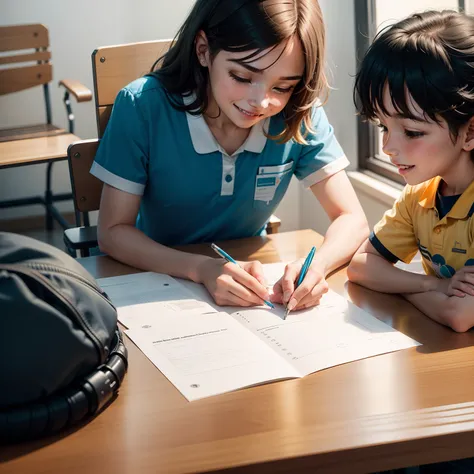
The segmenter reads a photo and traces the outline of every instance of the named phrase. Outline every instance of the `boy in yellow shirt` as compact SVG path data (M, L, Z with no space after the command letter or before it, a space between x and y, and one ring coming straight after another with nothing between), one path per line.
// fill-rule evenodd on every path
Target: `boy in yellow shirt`
M355 94L361 114L368 119L376 121L383 132L383 149L408 184L392 209L386 213L354 257L348 269L349 280L377 291L400 294L431 318L461 333L474 326L474 74L474 17L451 11L436 12L432 11L414 15L382 31L377 37L364 58L356 80ZM408 272L393 266L399 260L408 263L419 250L426 275Z

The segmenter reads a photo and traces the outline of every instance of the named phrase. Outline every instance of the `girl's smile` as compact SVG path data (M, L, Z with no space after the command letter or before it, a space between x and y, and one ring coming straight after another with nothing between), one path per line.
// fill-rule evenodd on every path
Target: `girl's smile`
M244 117L251 120L256 118L263 117L264 114L261 114L248 111L241 108L235 104L233 105L242 113Z

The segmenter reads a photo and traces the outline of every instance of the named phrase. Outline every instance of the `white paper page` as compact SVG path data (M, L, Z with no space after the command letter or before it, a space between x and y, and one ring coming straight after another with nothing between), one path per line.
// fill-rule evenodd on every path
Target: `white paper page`
M255 336L226 313L217 313L177 317L173 314L165 313L160 316L159 322L146 328L136 328L125 331L139 348L152 362L178 389L190 401L273 380L293 377L297 377L297 371Z
M267 311L260 309L242 309L232 315L242 324L251 330L297 369L301 376L326 368L360 359L419 345L419 343L392 328L354 305L330 289L323 297L319 306L306 310L292 312L285 321L280 318L280 311Z
M273 287L276 282L283 276L287 262L276 262L278 263L264 264L263 266L264 270L264 274L266 281L268 287Z
M159 302L159 307L153 306L158 316L162 311L179 313L183 311L192 311L198 314L217 311L205 301L196 298L195 294L191 292L175 279L167 275L150 272L139 273L99 279L97 280L102 289L107 293L118 310L119 321L127 327L130 328L144 324L140 316L142 312L138 309L131 311L124 311L122 308L154 302ZM151 310L148 306L145 319L149 318Z
M198 317L202 314L209 313L216 313L217 311L206 304L204 313L200 312L201 308L193 309L190 310L186 309L186 299L185 304L180 305L181 301L174 302L160 301L121 307L117 309L118 317L120 322L129 329L142 327L147 328L161 323L162 319L164 315L173 315L174 318L181 318L185 316L190 317ZM180 309L181 305L185 309ZM166 318L162 321L166 322Z

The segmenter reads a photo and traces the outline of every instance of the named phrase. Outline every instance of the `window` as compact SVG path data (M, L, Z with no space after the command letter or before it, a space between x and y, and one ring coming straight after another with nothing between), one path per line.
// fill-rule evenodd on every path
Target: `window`
M474 3L473 0L400 0L395 1L383 0L355 0L356 44L357 60L360 61L376 34L381 29L413 13L430 9L448 9L464 11L470 11L470 3ZM377 127L359 119L358 124L358 144L359 167L360 168L404 185L404 181L382 150L381 132Z

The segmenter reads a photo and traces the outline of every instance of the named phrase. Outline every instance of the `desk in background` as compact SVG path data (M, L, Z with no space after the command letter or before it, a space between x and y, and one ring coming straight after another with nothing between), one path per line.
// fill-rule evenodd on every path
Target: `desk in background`
M388 324L422 343L420 347L353 362L316 373L303 378L258 386L190 403L128 339L129 370L117 399L102 413L83 427L62 435L0 450L0 473L45 473L58 472L70 474L99 473L127 474L208 472L229 469L237 473L363 473L400 467L474 456L474 333L458 334L430 320L400 297L376 293L348 282L343 268L328 279L330 287ZM258 259L265 263L293 260L305 256L312 245L320 246L323 238L310 229L221 243L222 247L237 259ZM138 271L106 257L89 257L78 260L97 278L118 275ZM193 245L181 248L214 256L209 246Z

